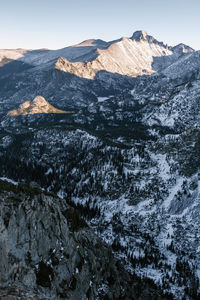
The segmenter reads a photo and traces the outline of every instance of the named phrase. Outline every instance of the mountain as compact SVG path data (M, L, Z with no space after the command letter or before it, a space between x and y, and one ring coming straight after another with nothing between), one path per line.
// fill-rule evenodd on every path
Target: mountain
M6 59L17 59L25 64L33 67L55 63L55 68L65 72L69 72L81 77L94 79L95 75L101 70L133 77L144 74L151 74L169 65L183 55L194 51L193 49L183 44L180 44L174 47L169 47L163 43L158 41L153 37L142 31L136 31L131 38L123 38L113 41L107 42L100 40L87 40L77 45L72 46L57 50L36 50L32 51L20 50L11 51L1 50L0 55ZM153 62L157 58L161 58L159 61Z
M186 60L192 55L196 55L193 49L183 44L176 47L167 46L163 42L159 42L154 38L143 31L137 31L129 38L121 38L115 41L105 42L101 40L88 40L76 45L57 50L47 50L43 49L39 50L27 51L23 50L23 57L11 61L0 68L0 87L1 89L0 100L2 104L0 108L0 114L6 114L29 99L33 99L41 94L45 99L49 99L50 103L61 110L79 110L80 107L85 107L94 101L98 101L98 97L108 96L118 94L125 89L130 91L134 88L138 75L143 77L153 74L158 74L159 81L168 68L175 66L179 62ZM182 71L180 67L177 71L182 79ZM173 72L169 72L168 78L173 76ZM191 64L190 72L193 68ZM171 89L171 82L169 86Z
M199 61L200 55L200 51L196 51L190 53L186 56L181 57L180 60L177 61L163 71L164 74L169 77L176 78L180 77L185 78L188 80L187 78L190 78L193 74L195 77L195 73L199 73L198 72L200 68L200 59Z
M8 115L11 116L15 116L31 114L36 114L49 113L58 114L69 113L69 112L62 110L60 110L54 107L47 102L43 97L39 96L38 96L32 101L33 102L27 101L20 105L19 109L16 109L8 112Z
M183 45L179 45L173 48L165 45L143 31L136 31L131 38L123 38L115 42L110 43L110 46L105 49L97 49L97 57L91 61L87 62L70 62L65 58L59 58L56 64L56 68L65 72L69 72L81 77L94 79L96 73L102 70L105 70L112 73L116 73L133 77L144 74L152 74L159 68L158 64L154 70L153 64L155 58L161 58L170 56L170 58L175 56L177 58L182 55L194 51L192 48ZM164 67L162 62L162 68Z
M33 67L48 63L56 60L62 56L67 57L70 61L77 60L83 61L81 60L87 59L91 56L93 57L97 48L104 49L108 47L110 43L100 40L91 40L93 39L82 42L82 43L61 49L55 50L44 49L32 50L18 49L14 50L10 49L4 49L0 50L0 60L3 65L3 60L7 59L20 61L22 63L27 64Z
M189 53L194 52L194 49L189 46L186 45L182 43L181 43L177 45L172 48L172 51L175 53L183 54L184 53Z
M83 297L91 299L199 299L200 295L200 250L199 198L200 194L200 117L200 77L199 52L186 45L169 46L143 31L137 31L129 38L121 38L109 42L93 39L59 50L37 50L24 52L23 57L9 62L0 67L0 172L4 188L8 180L16 184L0 192L1 217L0 250L0 277L7 276L4 286L6 295L17 286L21 293L35 293L35 297L42 297L41 293L50 298L76 299ZM8 272L11 265L16 276ZM72 113L52 113L58 110ZM0 280L0 296L3 288ZM50 257L53 248L56 254ZM14 110L15 115L9 114Z

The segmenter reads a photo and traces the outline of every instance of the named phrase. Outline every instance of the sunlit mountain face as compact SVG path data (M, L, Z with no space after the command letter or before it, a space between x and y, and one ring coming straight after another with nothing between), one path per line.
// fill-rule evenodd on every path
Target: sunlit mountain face
M194 52L194 50L188 46L181 44L174 47L170 47L162 42L158 42L154 37L150 36L144 31L137 31L129 38L124 37L114 41L108 42L100 40L88 40L76 45L57 50L33 50L35 51L21 49L13 50L0 50L0 58L3 65L3 59L18 60L30 66L37 66L44 67L49 63L55 63L55 68L64 72L71 73L84 78L94 79L95 75L100 71L105 71L133 77L146 74L151 74L166 67L174 62L179 58L185 54Z
M23 297L30 299L64 299L199 299L200 227L199 213L200 192L200 52L182 43L173 47L157 40L143 31L137 31L129 38L124 37L108 42L98 39L86 40L79 44L57 50L40 49L36 50L0 50L0 209L0 297Z
M49 114L56 114L71 113L66 111L58 109L49 104L43 97L39 96L38 96L31 102L32 101L27 101L20 105L21 106L17 109L9 111L8 114L10 116L15 116L33 114L44 114L42 113Z

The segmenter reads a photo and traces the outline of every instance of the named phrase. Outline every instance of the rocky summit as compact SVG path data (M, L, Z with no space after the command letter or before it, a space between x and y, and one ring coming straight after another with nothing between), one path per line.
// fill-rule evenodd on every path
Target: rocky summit
M67 113L67 111L57 109L48 103L43 97L39 96L38 96L31 102L32 101L27 101L20 105L19 109L16 109L8 112L8 115L11 116L15 116L31 114L55 113L59 114L60 113Z
M182 43L174 46L167 45L140 29L130 37L120 37L116 40L107 42L99 39L92 39L58 50L0 50L0 57L0 247L0 296L2 300L39 299L53 300L70 299L96 300L117 299L151 300L156 299L191 300L200 298L200 222L199 218L200 202L200 52Z

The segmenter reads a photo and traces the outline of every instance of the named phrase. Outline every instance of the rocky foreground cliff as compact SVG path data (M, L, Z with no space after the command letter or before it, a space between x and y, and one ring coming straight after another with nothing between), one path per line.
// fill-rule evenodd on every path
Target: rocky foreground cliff
M131 276L123 267L121 263L114 258L110 248L100 240L80 217L77 211L64 203L61 199L54 195L43 191L36 185L32 183L31 185L20 184L15 185L1 179L0 184L0 208L1 212L0 219L0 296L2 300L10 299L14 300L21 299L122 299L165 299L165 297L161 297L159 291L154 288L151 282L142 282L136 277Z

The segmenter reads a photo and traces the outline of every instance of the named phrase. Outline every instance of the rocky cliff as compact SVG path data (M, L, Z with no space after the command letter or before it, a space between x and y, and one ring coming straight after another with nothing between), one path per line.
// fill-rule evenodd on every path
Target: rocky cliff
M20 184L14 184L1 180L0 187L0 295L10 295L10 298L1 297L3 299L97 299L139 299L143 295L152 295L152 299L158 299L153 296L160 297L154 288L144 284L144 290L138 294L138 281L125 270L120 262L114 258L110 248L100 240L80 217L78 212L54 195L43 191L36 184L32 183L30 185Z

